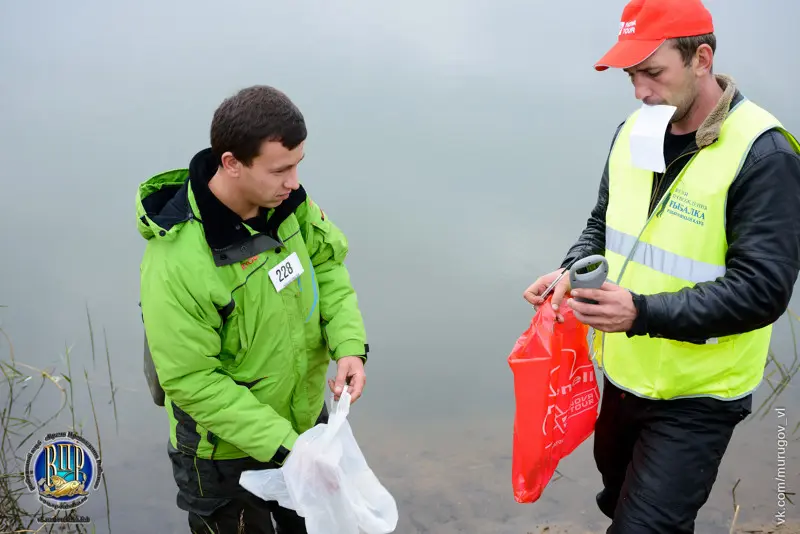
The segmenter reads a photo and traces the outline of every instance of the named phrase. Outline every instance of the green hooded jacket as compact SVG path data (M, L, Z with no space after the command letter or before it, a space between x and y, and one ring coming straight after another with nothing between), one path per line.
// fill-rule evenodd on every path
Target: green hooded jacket
M221 203L209 198L208 180L213 172L209 148L194 157L189 168L160 173L139 185L136 203L138 230L147 242L141 265L141 307L147 342L165 399L172 446L187 454L206 459L231 459L251 457L259 461L282 463L299 434L312 427L323 409L328 363L345 356L361 356L365 361L368 349L363 321L344 261L349 248L345 237L301 187L275 209L264 210L267 231L257 231L242 221L215 215L213 225L203 219L212 212L201 213L199 200ZM295 253L303 268L302 274L278 293L269 274L278 264Z

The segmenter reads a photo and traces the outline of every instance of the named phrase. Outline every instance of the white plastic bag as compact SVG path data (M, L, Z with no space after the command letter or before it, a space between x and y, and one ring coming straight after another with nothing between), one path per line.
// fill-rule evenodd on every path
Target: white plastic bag
M240 477L240 485L263 500L277 501L280 506L294 510L305 519L308 534L385 534L394 532L398 519L397 503L369 467L354 437L347 418L351 398L347 386L338 402L334 402L328 423L317 425L300 435L281 469L253 470L243 472Z

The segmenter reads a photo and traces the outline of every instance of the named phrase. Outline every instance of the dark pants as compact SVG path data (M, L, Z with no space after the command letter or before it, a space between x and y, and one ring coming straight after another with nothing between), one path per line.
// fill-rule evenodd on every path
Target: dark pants
M307 534L304 519L291 510L283 508L273 501L264 501L243 488L239 483L240 474L246 470L275 469L277 464L259 462L252 458L229 460L206 460L183 453L169 445L168 454L172 464L174 478L178 487L177 506L188 513L188 521L192 534ZM316 424L325 423L328 419L327 408L323 409ZM278 528L273 528L273 518Z
M280 507L274 502L266 502L255 496L243 495L214 511L211 515L205 516L193 512L189 513L188 520L192 534L237 534L241 533L250 534L306 534L305 521L293 511ZM273 518L278 526L277 531L273 527Z
M602 512L613 520L607 534L676 534L693 533L697 513L707 500L717 476L719 466L736 425L751 412L752 396L732 401L724 401L708 398L666 400L648 400L622 391L605 379L603 397L594 437L594 455L605 488L597 495L597 503Z

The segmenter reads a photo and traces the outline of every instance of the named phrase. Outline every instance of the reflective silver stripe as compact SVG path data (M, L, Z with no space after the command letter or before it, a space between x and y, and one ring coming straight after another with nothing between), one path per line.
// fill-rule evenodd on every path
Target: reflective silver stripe
M630 254L630 261L644 265L664 274L694 283L712 281L724 275L727 267L710 264L678 255L648 243L641 242L637 243L638 238L606 226L606 247L611 251L628 258ZM636 247L632 255L631 250Z

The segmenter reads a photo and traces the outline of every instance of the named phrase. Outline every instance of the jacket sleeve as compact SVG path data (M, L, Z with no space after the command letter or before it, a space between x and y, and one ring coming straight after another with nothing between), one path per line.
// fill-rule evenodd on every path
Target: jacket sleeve
M577 240L568 251L560 267L567 268L575 261L588 256L596 254L604 255L605 250L605 242L606 226L605 221L608 202L608 185L609 177L608 172L609 166L608 161L610 154L608 154L600 183L596 204L592 210L583 231ZM614 135L614 142L622 126L620 123Z
M344 263L348 252L348 242L344 234L311 198L307 197L304 203L296 212L298 216L319 287L319 302L323 328L332 359L337 361L344 356L360 356L366 363L368 348L363 318L359 308L357 296L350 279L349 273Z
M726 259L726 274L715 281L702 283L676 292L633 296L640 314L627 336L646 334L683 341L697 342L712 338L743 333L772 324L786 311L800 267L800 157L794 152L786 139L775 130L761 136L754 145L739 175L729 191L726 230L729 247Z
M222 324L218 308L211 296L202 290L202 275L185 263L177 263L168 257L172 254L163 243L148 243L141 271L141 298L142 314L148 342L161 387L172 402L210 432L262 462L275 461L273 457L280 447L290 450L298 437L290 422L281 416L269 405L261 403L246 387L237 385L232 378L222 372L218 355L221 348L221 340L217 331Z

